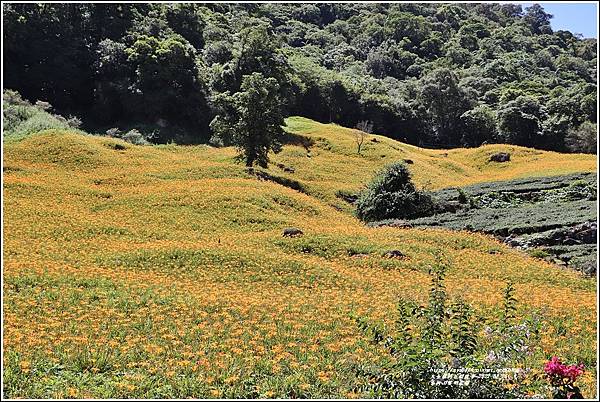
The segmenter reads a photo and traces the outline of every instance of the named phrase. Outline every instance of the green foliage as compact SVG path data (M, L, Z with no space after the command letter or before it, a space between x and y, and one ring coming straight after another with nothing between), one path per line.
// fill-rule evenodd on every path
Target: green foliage
M163 39L151 36L140 35L131 46L125 49L127 61L133 72L129 78L128 95L131 100L127 108L145 121L165 120L161 125L184 125L201 128L208 123L206 118L207 108L204 92L203 84L199 79L199 67L196 62L196 51L185 39L177 35L172 35Z
M590 153L596 153L597 151L598 138L597 131L597 124L595 123L585 122L575 129L570 129L567 135L565 141L570 150L575 152Z
M524 20L529 24L533 33L552 33L552 30L550 26L550 20L554 16L545 12L542 6L538 4L534 4L531 6L526 8L526 12L524 16Z
M377 250L377 246L373 243L361 236L346 236L314 235L305 235L301 237L290 239L282 239L275 241L275 244L286 251L291 252L310 254L329 259L352 256L358 254L372 254Z
M43 99L55 106L57 114L82 116L87 126L103 131L110 126L132 127L153 126L153 142L207 142L213 134L208 123L223 111L215 100L222 94L240 92L243 77L257 72L277 80L284 112L352 127L359 121L372 120L374 130L413 144L438 147L477 146L486 141L501 141L547 149L590 152L592 141L586 124L596 122L596 43L563 30L553 32L549 23L552 17L538 4L522 9L520 5L500 4L304 4L241 4L219 5L189 4L30 4L10 4L4 9L5 61L6 65L5 86L19 91L28 100Z
M430 195L422 191L418 191L411 180L410 173L405 163L397 162L388 166L378 173L373 180L360 194L356 202L356 212L358 217L365 221L372 221L395 218L414 218L431 214L433 210L433 202Z
M233 92L239 91L243 81L243 76L261 72L262 76L275 78L281 90L288 89L287 62L278 45L278 40L271 33L268 26L259 20L244 21L232 37L233 45L231 50L232 56L223 66L223 70L220 76L213 76L213 88L220 92L226 91Z
M547 116L545 109L535 98L528 96L521 96L504 104L498 112L498 126L500 135L505 142L523 145L539 142L539 138L542 134L542 123Z
M516 306L516 300L514 296L515 290L513 284L509 281L506 287L503 292L503 303L501 312L500 323L500 328L504 329L508 327L515 318Z
M487 106L483 105L474 108L463 113L460 117L464 126L464 133L461 142L462 145L467 146L479 146L486 142L493 142L497 137L496 116L492 109Z
M264 168L268 167L268 152L279 152L281 148L281 141L284 134L282 127L284 124L279 95L279 86L275 78L266 78L260 73L254 73L243 77L240 91L233 94L226 92L215 99L215 103L219 105L220 112L211 123L211 127L215 133L214 142L235 145L240 151L238 158L243 161L248 168L256 164Z
M550 256L550 254L544 250L540 249L531 249L527 251L528 255L529 255L534 258L544 259Z
M363 317L356 317L356 322L363 333L373 342L383 347L389 353L389 359L377 369L359 368L358 374L364 378L360 391L367 391L371 397L390 399L419 398L522 398L527 390L524 381L526 373L518 372L510 376L486 377L480 375L487 370L491 373L501 373L504 368L512 368L528 355L537 341L540 325L535 316L528 317L518 325L501 324L494 328L486 326L481 334L486 318L477 315L473 308L460 299L449 300L443 281L450 262L438 254L430 273L432 282L429 293L429 303L425 307L407 299L400 299L397 305L395 323L390 329L383 323L371 322ZM512 295L513 290L510 284L505 291L503 311L507 309L512 313L516 301ZM443 379L443 375L458 376L448 381ZM455 382L460 373L466 373L465 377Z
M418 62L419 56L409 51L404 50L402 46L394 41L386 41L377 48L371 51L367 56L365 63L365 67L374 77L382 79L389 76L399 79L404 79L411 75L408 70Z
M166 4L165 14L165 18L169 25L175 33L179 34L183 37L196 49L201 49L204 45L204 41L203 32L206 26L206 23L202 12L201 5L189 3Z
M36 105L32 105L27 101L22 99L18 92L10 90L4 90L3 95L3 119L4 127L3 136L8 137L20 138L43 130L53 129L68 130L77 129L81 123L78 118L72 117L67 119L59 115L55 115L50 113L51 106L45 102L36 102Z
M458 191L458 202L462 204L467 204L469 199L468 195L467 194L463 189L459 188Z
M131 143L135 145L149 145L149 143L146 139L141 132L136 129L133 129L119 135L118 134L118 138L120 138L125 141Z
M54 129L68 129L70 128L67 123L50 114L40 111L35 111L30 115L26 116L26 118L11 130L5 132L6 135L13 135L17 137L26 136L43 130Z
M559 189L553 192L553 198L557 198L563 200L570 201L574 201L578 200L585 199L593 201L597 199L597 183L592 182L584 180L576 180L571 183L566 189Z
M438 142L442 142L446 141L446 145L458 145L460 142L460 134L464 131L461 119L462 115L471 108L472 101L470 92L459 86L458 77L450 69L442 68L433 71L424 78L421 84L420 97L422 104L426 109L431 120L434 133Z

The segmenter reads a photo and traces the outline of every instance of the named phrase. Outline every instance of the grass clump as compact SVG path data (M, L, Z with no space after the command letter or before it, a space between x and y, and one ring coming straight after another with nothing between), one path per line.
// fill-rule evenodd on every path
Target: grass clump
M547 251L540 249L531 249L527 251L528 255L534 258L542 259L552 256Z
M274 244L286 251L292 253L310 254L328 259L352 256L360 254L368 255L374 253L377 249L377 245L369 241L363 236L346 236L338 235L334 236L325 234L320 234L316 235L306 235L297 239L290 240L288 239L277 239Z

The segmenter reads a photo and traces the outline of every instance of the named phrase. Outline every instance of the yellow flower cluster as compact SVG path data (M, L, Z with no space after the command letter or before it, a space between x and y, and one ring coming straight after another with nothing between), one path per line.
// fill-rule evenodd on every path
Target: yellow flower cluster
M4 179L4 344L5 392L12 397L142 397L356 397L354 364L383 358L382 352L364 340L350 315L354 313L388 321L399 296L425 301L430 280L427 271L434 251L442 250L453 262L447 278L448 291L484 309L497 305L506 280L513 280L522 310L539 310L546 321L543 349L536 357L540 363L552 353L580 360L595 357L596 296L594 283L575 274L520 254L483 235L458 232L364 227L354 217L327 204L327 189L321 199L269 182L258 180L233 163L234 151L228 148L162 146L140 147L127 144L125 151L111 146L117 140L50 131L5 146ZM339 173L333 156L320 149L312 169L297 162L297 174L316 188L333 188L344 179L352 188L371 173ZM423 183L418 167L435 159L435 153L403 145L388 158L402 154L415 160L415 176ZM523 175L536 158L548 163L559 158L551 153L529 154L523 150L523 167L501 177ZM319 135L346 150L350 140L340 140L342 128L328 126ZM281 228L294 225L305 231L302 238L281 238ZM399 247L408 257L400 260L382 258L384 251ZM466 164L468 150L450 151L447 160ZM493 177L497 172L488 171L475 175L476 165L464 175L475 181ZM592 169L592 163L576 155L570 169ZM596 373L587 372L584 392L593 395ZM279 160L290 161L294 146L287 146ZM346 164L353 156L340 154L339 164ZM391 140L382 140L376 147L391 147ZM314 122L307 135L315 136L318 125ZM375 161L367 157L369 169L375 168Z

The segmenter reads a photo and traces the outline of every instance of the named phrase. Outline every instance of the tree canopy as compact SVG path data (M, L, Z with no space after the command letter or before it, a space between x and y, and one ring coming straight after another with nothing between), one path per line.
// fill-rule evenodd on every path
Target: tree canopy
M116 126L126 129L136 128L156 141L206 142L217 133L211 121L224 113L218 99L246 91L242 88L245 77L261 74L260 84L268 85L275 80L282 115L294 114L350 127L367 120L373 123L373 131L404 141L431 146L477 146L484 142L504 142L562 151L570 149L567 133L590 131L579 127L596 122L596 39L585 39L564 30L552 31L551 16L538 3L526 8L513 4L159 4L26 4L9 4L3 8L5 88L15 90L32 103L39 99L51 103L57 113L79 116L87 130L100 131Z
M268 151L278 152L281 148L281 140L284 134L282 127L284 123L280 105L279 86L276 79L264 77L262 73L255 72L251 74L243 76L240 91L231 94L227 92L219 94L215 102L218 106L219 112L210 125L214 133L213 142L235 145L240 150L239 159L245 162L246 166L252 167L255 163L262 167L268 167Z

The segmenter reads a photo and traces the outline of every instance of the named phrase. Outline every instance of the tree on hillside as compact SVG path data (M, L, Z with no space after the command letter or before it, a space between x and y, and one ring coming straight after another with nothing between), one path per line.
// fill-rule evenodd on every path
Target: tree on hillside
M422 81L422 87L420 91L419 98L420 102L426 109L432 122L432 126L436 139L439 144L450 145L457 145L461 137L462 127L461 115L471 108L472 102L471 96L464 88L459 85L457 75L447 68L441 68L430 72Z
M487 106L481 105L462 114L461 119L464 125L464 133L461 141L461 145L466 146L480 146L482 143L494 141L497 134L495 113Z
M570 130L567 135L565 141L568 147L572 151L586 153L596 153L597 149L597 124L588 122L584 122L582 125L575 129Z
M526 8L526 12L523 18L529 25L533 33L537 34L544 33L552 33L552 30L550 26L550 21L553 17L553 15L546 13L541 5L537 4L534 4L530 7Z
M355 141L357 145L357 153L360 155L362 147L366 138L368 134L372 132L373 128L373 124L368 121L359 121L356 126L355 137Z
M546 120L547 116L545 108L534 98L530 96L519 96L518 98L502 105L498 113L498 126L500 135L505 142L525 146L536 142L543 133L543 129L542 122Z
M233 94L227 92L217 95L214 100L218 113L211 123L210 126L214 133L212 141L219 144L236 146L240 152L237 159L243 161L247 167L251 167L255 164L265 168L268 164L268 153L272 151L276 153L281 150L281 140L284 133L282 128L284 124L279 93L280 88L275 78L265 78L261 72L243 76L240 91Z

